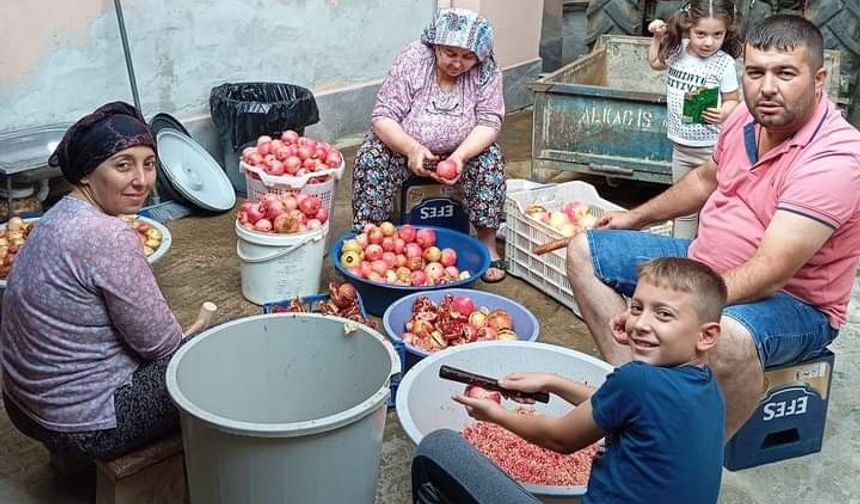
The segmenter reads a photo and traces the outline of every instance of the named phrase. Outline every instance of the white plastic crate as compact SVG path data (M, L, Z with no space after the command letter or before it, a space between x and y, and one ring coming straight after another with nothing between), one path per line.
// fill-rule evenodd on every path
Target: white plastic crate
M344 160L338 167L305 174L301 176L290 176L286 175L278 176L270 175L258 168L248 165L240 160L240 171L245 174L247 200L253 202L259 201L266 194L287 195L301 193L319 198L324 206L329 209L329 214L333 216L334 208L336 183L342 176L345 165ZM310 183L311 179L330 175L327 181L320 183Z
M560 211L563 204L572 201L579 201L590 205L590 212L597 216L613 210L624 210L623 208L601 197L592 185L579 181L558 184L544 185L538 188L510 193L506 196L505 210L506 214L505 253L508 264L508 273L521 278L572 310L577 316L581 316L573 296L566 272L566 248L540 255L533 254L532 249L548 242L563 238L562 234L549 226L526 215L525 211L530 205L538 203L548 211ZM646 231L662 234L671 235L671 222L652 227Z

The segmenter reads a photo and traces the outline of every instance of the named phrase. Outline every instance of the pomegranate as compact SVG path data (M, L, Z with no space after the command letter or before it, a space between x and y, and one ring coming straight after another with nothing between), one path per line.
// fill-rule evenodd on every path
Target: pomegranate
M497 391L490 391L474 385L470 385L465 388L464 395L471 398L482 399L488 399L501 405L502 399L501 394Z
M382 260L385 262L389 269L394 269L396 266L396 256L394 253L389 251L390 252L383 252L382 256Z
M398 267L406 267L407 265L407 257L403 254L395 254L395 265Z
M416 238L417 231L415 227L409 224L403 224L397 231L399 238L403 239L406 244L414 242Z
M371 230L367 232L368 238L369 243L374 244L381 244L384 238L384 235L379 227L374 226Z
M319 220L315 218L310 218L306 223L307 228L310 230L321 228L322 224Z
M442 256L441 251L437 246L431 246L426 248L423 252L423 257L429 262L439 262Z
M342 243L341 253L349 251L355 251L360 254L363 250L359 244L356 239L347 239Z
M419 270L423 270L425 266L425 261L420 255L411 257L407 255L407 262L406 266L414 271Z
M328 220L329 216L329 212L327 208L323 207L321 207L316 214L315 217L317 219L321 222L324 223Z
M270 220L265 218L261 218L254 223L254 230L260 232L269 232L273 230L273 225Z
M444 269L440 263L436 262L430 262L425 266L424 271L427 275L429 279L435 283L439 281L443 277L444 273Z
M479 329L486 325L487 317L488 314L485 309L483 309L472 312L469 317L469 323L476 328Z
M286 196L283 200L283 205L286 211L294 210L298 208L298 204L295 198L291 196Z
M276 199L267 202L267 217L273 220L277 218L277 217L286 213L283 203L280 199Z
M460 314L464 316L468 316L474 312L476 308L476 306L474 302L469 296L454 296L453 305L456 311Z
M440 177L447 180L452 180L456 178L459 174L459 170L457 164L453 161L447 159L438 163L436 167L436 174Z
M427 279L427 275L423 271L419 269L411 272L411 284L415 286L422 286L426 284Z
M397 231L395 227L391 222L387 221L380 223L379 228L385 237L390 237L394 236Z
M395 247L394 244L394 239L390 236L385 236L383 239L382 244L381 244L383 249L388 252L393 252Z
M445 277L452 281L459 280L460 272L456 266L447 266L444 271Z
M381 245L377 244L369 244L364 250L364 256L366 260L373 261L382 259L384 252L384 250Z
M511 330L513 326L511 316L508 312L501 310L494 310L489 315L487 319L487 326L497 331L507 330Z
M406 244L406 243L402 238L398 237L394 238L394 252L397 254L403 254L405 250Z
M450 267L455 266L457 262L457 255L455 250L451 248L446 248L441 250L441 256L439 260L443 266Z
M366 249L369 243L369 241L366 233L361 233L357 235L356 235L355 239L357 243L361 246L362 250Z
M254 166L259 165L263 162L263 155L256 151L251 153L245 161L246 163Z
M415 243L408 243L405 247L405 254L408 258L417 257L423 257L423 251L419 245Z
M318 198L314 197L308 197L299 202L298 207L302 212L309 217L315 216L321 207L321 202Z
M289 156L285 159L283 164L285 172L290 175L295 175L299 169L302 163L301 159L293 155L294 156Z
M371 267L372 271L377 273L381 275L385 275L385 272L388 271L388 266L383 260L380 259L371 261Z
M434 246L436 242L436 233L431 229L425 228L417 230L416 235L415 242L423 249Z
M478 329L478 340L493 340L497 339L497 332L493 329L487 326Z
M292 130L287 130L282 133L281 138L282 141L289 144L295 143L299 137L298 133Z
M361 259L359 253L354 251L347 251L346 253L342 254L340 259L341 265L345 268L351 268L355 266L360 264Z
M405 267L397 267L395 271L398 280L406 285L411 285L411 277L412 271Z
M368 278L369 275L372 271L370 264L370 262L366 261L361 261L360 265L359 266L359 272L362 278Z
M254 224L265 217L266 213L265 207L262 207L260 202L255 204L251 204L247 211L248 218L250 223Z
M339 151L334 151L329 152L325 157L325 165L331 168L335 168L341 165L342 161L342 157Z

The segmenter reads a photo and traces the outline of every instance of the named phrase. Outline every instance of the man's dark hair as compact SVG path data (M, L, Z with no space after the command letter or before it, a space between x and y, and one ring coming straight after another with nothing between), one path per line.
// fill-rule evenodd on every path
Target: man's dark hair
M823 37L819 29L811 21L796 15L778 14L766 18L753 26L746 35L745 42L754 49L763 51L774 49L781 51L790 51L800 47L805 47L809 56L809 63L812 70L816 71L823 66L824 59L823 52Z

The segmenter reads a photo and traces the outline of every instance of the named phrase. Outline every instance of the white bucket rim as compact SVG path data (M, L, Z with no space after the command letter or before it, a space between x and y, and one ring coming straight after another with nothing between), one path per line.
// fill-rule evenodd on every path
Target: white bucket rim
M297 242L304 241L316 241L317 235L326 236L328 233L330 221L326 221L321 227L303 232L293 233L264 233L247 230L235 220L235 229L236 235L244 241L258 245L271 246L280 246L291 245Z
M488 341L476 346L464 345L446 349L419 360L401 379L396 397L396 411L399 422L410 441L417 445L423 439L423 435L415 424L408 412L407 397L415 378L426 368L432 365L439 360L455 353L497 347L532 348L540 348L580 359L589 364L605 369L609 373L615 369L611 364L579 351L556 345L544 343L518 340L514 341L506 340L502 341ZM538 496L582 496L588 487L584 485L566 486L538 485L518 482L528 491Z
M376 411L378 407L387 405L390 394L390 383L392 378L400 373L401 365L399 356L391 344L387 344L385 337L376 330L344 318L312 313L277 313L245 317L214 326L195 336L176 351L169 361L166 373L166 385L169 394L181 413L189 415L219 430L233 434L246 436L287 438L312 435L330 431L356 422ZM357 324L356 330L362 330L379 341L389 355L391 366L389 377L375 393L360 403L346 410L320 418L296 422L268 423L241 421L208 412L199 407L183 393L177 381L177 370L182 359L187 352L210 335L231 326L243 324L253 320L283 318L316 318L339 321L345 323Z

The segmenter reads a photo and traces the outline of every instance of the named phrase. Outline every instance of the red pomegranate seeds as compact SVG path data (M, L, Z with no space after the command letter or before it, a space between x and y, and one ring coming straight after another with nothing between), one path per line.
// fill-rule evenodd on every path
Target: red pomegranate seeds
M481 452L519 482L541 485L566 486L586 485L591 471L592 459L599 449L596 443L573 454L565 455L543 448L528 442L511 432L495 424L479 421L463 429L463 436ZM526 411L522 411L523 414L531 414Z

